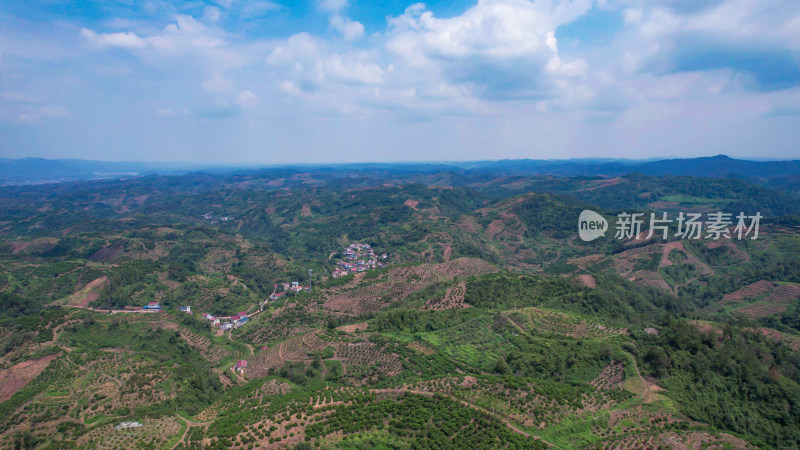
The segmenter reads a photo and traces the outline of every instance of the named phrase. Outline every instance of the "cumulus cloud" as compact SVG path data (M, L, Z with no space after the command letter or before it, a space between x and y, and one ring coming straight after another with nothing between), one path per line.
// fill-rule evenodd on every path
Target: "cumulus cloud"
M280 45L275 47L268 55L267 60L268 65L284 77L293 80L292 86L296 86L298 82L308 90L335 89L337 84L352 85L375 85L383 83L386 70L374 61L375 55L371 53L354 51L338 53L330 49L326 41L314 38L304 32L291 37Z
M351 20L337 15L330 19L331 26L339 32L345 40L350 42L360 40L364 35L364 27L360 22Z
M130 49L139 49L147 47L147 42L142 38L131 32L105 33L98 34L89 29L83 28L80 33L88 42L99 47L120 47Z
M478 124L554 120L558 118L577 126L601 123L612 129L647 128L647 124L682 124L691 118L726 117L742 121L768 117L790 118L800 81L800 3L795 1L721 0L480 0L458 13L442 16L419 2L370 31L351 14L347 0L317 0L313 25L301 24L282 35L256 29L267 14L292 8L269 1L223 0L184 8L163 6L153 20L123 17L70 29L74 51L87 74L94 72L98 84L115 76L137 85L140 98L152 91L157 101L142 100L141 110L155 117L170 117L173 124L197 118L270 121L273 111L290 111L309 120L369 120L374 116L387 123L454 123L474 117ZM81 115L68 98L69 89L47 92L19 81L7 82L0 104L0 119L11 123ZM20 55L36 55L41 61L61 53L39 44L7 53L7 47L25 39L4 42L3 71L22 60ZM603 40L569 35L576 27L603 29ZM617 21L597 25L593 7ZM25 103L23 92L35 92L38 100ZM171 105L157 110L153 105Z
M642 71L660 73L729 69L750 74L755 84L766 88L795 86L800 73L799 53L800 49L800 3L788 0L766 2L755 0L718 0L710 2L687 2L680 0L660 0L626 7L623 11L626 29L619 37L615 45L620 48L621 66L631 72Z
M559 54L555 33L558 26L573 20L591 5L581 1L560 3L547 1L507 0L483 0L460 15L442 19L438 18L422 4L415 4L406 9L404 14L390 21L390 35L387 45L388 51L406 67L420 71L438 74L443 82L471 89L472 95L485 99L499 100L513 98L551 96L561 85L567 89L570 82L560 82L560 77L576 77L584 75L588 69L587 62L580 59L566 58Z
M281 10L281 5L271 1L249 1L240 8L239 13L239 17L245 19L249 19L263 16L263 15Z
M348 0L321 0L319 3L319 7L324 11L332 13L338 13L349 5Z
M245 98L240 99L236 79L229 74L256 63L261 59L259 45L242 44L233 42L231 35L218 26L202 23L190 15L175 15L172 22L163 27L160 31L146 35L138 35L132 32L116 33L100 33L87 29L81 30L80 34L83 39L99 50L111 47L117 47L129 50L141 58L142 62L160 71L167 70L188 80L196 80L196 86L211 96L208 100L215 107L227 107L232 104L252 105L252 100ZM234 4L220 4L224 7L232 7ZM215 13L219 13L218 8L212 7ZM205 18L209 19L207 7Z
M220 18L222 14L218 7L211 6L207 6L204 10L204 16L208 21L213 22L217 22Z
M259 101L255 94L254 94L248 90L243 90L238 94L236 102L239 106L246 109L250 109L254 108L259 105Z

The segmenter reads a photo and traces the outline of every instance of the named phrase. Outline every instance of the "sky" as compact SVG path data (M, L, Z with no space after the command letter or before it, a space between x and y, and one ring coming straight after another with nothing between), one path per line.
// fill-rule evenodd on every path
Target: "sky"
M746 158L800 159L800 1L791 0L493 0L414 3L407 1L314 0L122 1L0 0L0 158L42 157L129 161L177 161L217 164L259 164L447 160L694 157L721 154Z

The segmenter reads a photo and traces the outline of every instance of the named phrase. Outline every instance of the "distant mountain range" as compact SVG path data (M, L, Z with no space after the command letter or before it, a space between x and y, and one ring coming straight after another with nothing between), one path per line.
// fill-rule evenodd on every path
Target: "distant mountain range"
M47 183L82 180L116 178L159 173L168 173L177 174L207 168L203 166L180 163L115 162L72 159L55 159L33 158L10 159L0 158L0 185L13 185Z
M338 172L350 170L354 173L387 170L398 172L419 173L454 172L463 174L488 173L514 175L592 176L611 177L632 173L638 173L655 176L694 176L716 178L726 177L747 179L764 185L794 186L800 183L800 160L782 161L757 161L736 159L723 155L718 156L681 159L647 160L572 159L568 160L503 160L493 161L418 163L364 163L303 166L287 165L295 170L306 168L317 171L327 167ZM20 159L0 159L0 185L36 184L80 180L118 178L151 174L179 174L193 171L224 173L263 168L268 166L247 167L217 166L182 163L112 162L71 159L24 158Z

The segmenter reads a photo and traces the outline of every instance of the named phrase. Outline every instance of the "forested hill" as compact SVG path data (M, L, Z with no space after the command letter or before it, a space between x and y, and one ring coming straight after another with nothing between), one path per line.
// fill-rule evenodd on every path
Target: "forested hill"
M797 197L744 179L630 174L609 177L533 175L453 166L373 165L364 167L270 168L224 173L156 174L115 179L0 188L0 448L432 448L436 447L581 448L792 448L800 439L800 209ZM578 216L589 208L613 224L619 212L666 213L760 212L764 216L758 239L693 239L667 238L614 239L613 232L587 243L577 237Z
M233 175L268 177L280 173L316 173L323 181L338 178L358 178L401 179L423 181L420 177L440 173L452 173L472 179L505 176L520 176L547 175L563 177L596 176L608 178L635 173L654 176L684 176L718 178L740 178L759 184L782 188L797 181L796 177L800 171L800 161L759 161L736 159L723 155L719 156L649 161L601 159L543 160L513 160L431 163L365 163L322 165L249 166L233 165L204 165L193 163L149 163L92 161L72 159L66 160L51 160L39 158L9 159L0 158L0 185L19 185L95 179L115 179L154 174L183 174L193 171L220 174L226 177ZM796 193L798 189L785 187Z

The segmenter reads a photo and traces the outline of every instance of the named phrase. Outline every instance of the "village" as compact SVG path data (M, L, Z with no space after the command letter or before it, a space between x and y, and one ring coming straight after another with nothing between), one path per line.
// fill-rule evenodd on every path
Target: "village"
M373 269L385 267L388 256L385 252L379 256L376 255L374 249L368 244L362 244L354 243L344 249L344 259L340 260L336 263L336 267L332 273L332 278L338 278L350 274L362 272Z
M216 218L209 212L207 212L201 216L203 219L211 221L220 220L218 221L226 222L230 220L234 220L234 217L230 216L223 216Z
M245 311L240 311L236 314L228 316L215 316L209 313L202 313L201 317L209 322L213 328L217 328L223 331L238 328L249 322L250 318L252 314ZM259 305L258 311L255 314L262 311L268 302L281 300L287 292L292 292L297 293L310 289L310 287L301 285L297 280L292 282L276 283L273 291L269 297ZM141 311L148 312L159 312L163 310L162 306L158 301L153 301L143 306ZM193 314L191 306L181 306L179 309L182 313ZM278 292L278 285L282 286L283 290Z
M336 262L336 266L332 273L332 278L338 278L347 275L385 267L387 263L388 255L384 253L377 255L372 247L368 244L353 243L344 249L344 258ZM224 331L241 327L249 321L252 314L245 311L240 311L236 314L228 316L215 316L209 313L201 313L203 319L208 320L213 327ZM287 292L299 293L311 289L309 272L309 283L306 287L298 281L284 282L274 284L273 292L260 304L256 313L261 312L270 301L278 301L284 298ZM159 302L152 301L142 307L142 312L160 312L163 308ZM191 306L181 306L180 311L185 313L192 314ZM211 218L208 213L202 217L207 219ZM278 291L279 285L283 290Z
M309 272L309 283L306 287L298 281L275 283L273 291L259 306L257 312L240 311L236 314L228 316L215 316L209 313L201 313L201 317L209 322L211 326L223 332L229 330L238 328L248 323L252 316L263 311L268 303L278 301L284 298L287 292L299 293L311 289ZM347 275L385 267L388 256L385 252L378 256L369 244L362 244L354 243L344 249L344 259L337 261L335 269L332 274L333 279ZM159 312L164 309L158 301L152 301L142 307L142 312ZM239 360L229 369L239 374L243 374L247 367L247 360ZM184 313L193 314L191 306L182 306L178 309ZM211 219L207 214L203 218ZM283 289L278 291L279 286Z

